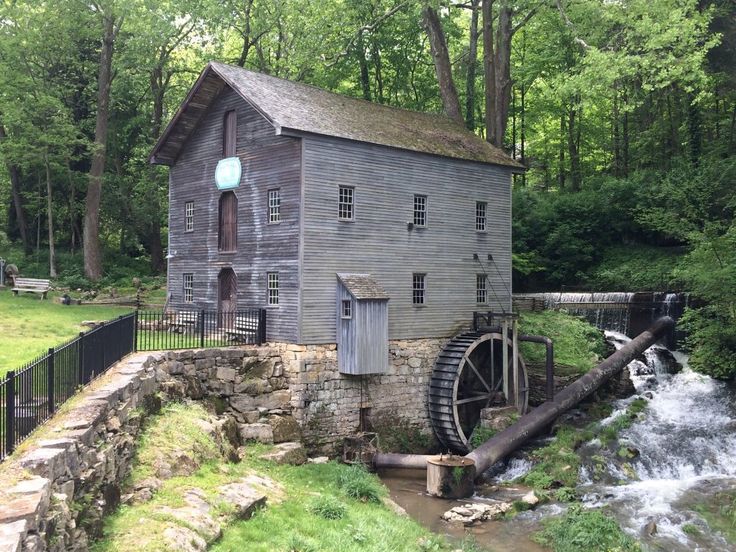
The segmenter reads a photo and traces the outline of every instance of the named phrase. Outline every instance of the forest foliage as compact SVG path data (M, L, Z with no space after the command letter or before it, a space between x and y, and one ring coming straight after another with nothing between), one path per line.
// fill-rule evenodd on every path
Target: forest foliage
M73 280L78 285L131 274L116 267L122 258L144 276L164 271L167 239L167 170L148 164L150 150L206 62L215 59L381 103L425 111L444 111L528 166L514 181L514 278L517 291L569 288L687 289L702 303L687 315L696 368L726 377L736 370L736 316L733 208L736 149L736 5L727 0L226 0L8 0L0 4L0 157L5 168L0 174L0 227L12 244L0 251L26 273L42 259L49 264L45 274Z

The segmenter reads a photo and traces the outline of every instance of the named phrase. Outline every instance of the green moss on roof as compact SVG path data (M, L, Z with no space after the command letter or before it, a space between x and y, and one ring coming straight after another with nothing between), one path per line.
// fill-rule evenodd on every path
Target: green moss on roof
M523 166L498 148L488 143L445 115L420 112L383 105L334 93L309 85L283 79L218 62L210 62L204 72L203 77L211 70L262 113L275 127L283 132L293 131L323 135L449 157L519 168ZM154 159L174 129L169 127L154 151ZM174 121L174 127L186 118L186 101Z

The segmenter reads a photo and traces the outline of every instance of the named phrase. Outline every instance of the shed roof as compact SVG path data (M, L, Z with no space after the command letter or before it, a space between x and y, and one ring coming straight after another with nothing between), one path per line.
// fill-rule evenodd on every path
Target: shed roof
M387 106L330 92L313 86L283 79L218 62L212 61L206 67L156 145L151 156L151 163L172 165L191 133L225 84L229 85L266 118L278 132L312 133L461 159L507 166L519 169L524 167L497 147L488 143L445 115L419 112Z
M369 274L339 273L336 275L340 281L351 294L358 300L371 299L387 299L391 298L374 277Z

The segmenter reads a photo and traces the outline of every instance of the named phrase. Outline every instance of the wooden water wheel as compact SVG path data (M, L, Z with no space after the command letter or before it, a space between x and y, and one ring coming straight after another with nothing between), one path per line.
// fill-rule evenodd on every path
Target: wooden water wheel
M498 332L468 332L455 337L446 345L437 357L430 382L428 402L431 423L438 439L446 447L454 452L465 454L470 451L469 438L480 419L481 410L492 405L513 405L516 394L513 387L514 380L519 381L519 411L525 414L528 404L528 385L527 372L520 356L515 379L509 367L510 381L505 385L503 379L503 363L502 334ZM512 342L508 337L505 344L509 349L508 357L510 365Z

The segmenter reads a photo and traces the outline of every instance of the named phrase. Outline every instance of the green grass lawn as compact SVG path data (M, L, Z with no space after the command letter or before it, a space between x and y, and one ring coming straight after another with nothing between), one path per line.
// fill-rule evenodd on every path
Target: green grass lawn
M41 300L38 295L27 293L15 296L8 290L0 291L0 377L10 370L18 368L54 346L58 345L87 329L79 325L84 320L108 320L131 311L131 308L85 305L63 305L55 302L51 296L46 300Z

